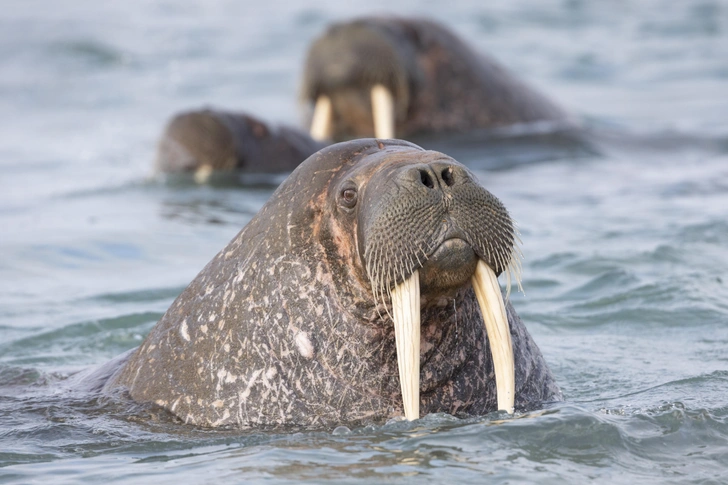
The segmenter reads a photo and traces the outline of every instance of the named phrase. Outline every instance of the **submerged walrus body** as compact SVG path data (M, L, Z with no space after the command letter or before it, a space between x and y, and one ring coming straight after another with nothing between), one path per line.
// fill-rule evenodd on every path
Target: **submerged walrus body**
M191 425L240 427L278 425L327 426L364 424L406 414L410 420L434 411L460 415L477 415L510 407L519 410L535 409L547 401L560 399L560 392L538 348L509 303L504 308L504 335L486 335L484 324L503 304L495 275L513 268L517 261L513 223L501 203L478 183L467 169L442 153L426 151L405 141L368 139L338 144L321 150L298 167L243 230L211 261L181 294L143 342L110 379L105 388L125 387L135 401L156 403ZM507 381L507 367L492 358L496 338L510 346L512 350L510 404L501 405L501 383ZM497 297L483 297L483 275L491 275Z
M331 26L310 48L305 66L302 94L304 101L315 107L310 129L313 138L338 141L359 137L374 136L381 138L409 138L416 135L467 132L472 130L543 121L567 121L566 113L545 97L528 86L492 58L476 52L444 27L432 21L384 17L359 19Z
M178 113L169 121L159 142L155 164L155 170L160 173L193 173L200 182L213 172L246 173L275 173L291 171L303 161L324 146L309 137L306 133L286 126L272 126L248 114L207 109Z

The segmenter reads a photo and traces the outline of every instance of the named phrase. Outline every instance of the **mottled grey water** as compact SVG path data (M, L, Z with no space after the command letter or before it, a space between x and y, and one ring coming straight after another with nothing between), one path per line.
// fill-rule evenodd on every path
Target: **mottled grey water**
M132 0L128 2L5 0L0 18L0 248L0 481L18 483L106 483L333 482L728 484L728 7L727 1L460 1L278 2ZM330 21L370 12L426 15L441 20L479 48L488 51L581 118L591 133L586 145L556 136L495 136L486 144L463 140L447 144L448 152L475 169L484 185L502 199L520 225L524 246L524 293L512 298L563 388L567 402L511 420L496 414L462 421L445 415L354 430L278 433L211 431L179 426L157 410L74 394L62 387L65 375L103 362L138 344L178 293L263 204L274 187L203 187L147 181L155 144L166 118L177 110L209 105L251 112L271 121L298 123L297 80L307 43Z

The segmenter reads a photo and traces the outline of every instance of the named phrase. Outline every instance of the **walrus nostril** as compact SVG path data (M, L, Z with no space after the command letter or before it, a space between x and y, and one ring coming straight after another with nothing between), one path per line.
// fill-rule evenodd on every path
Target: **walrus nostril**
M441 173L441 177L444 182L447 186L451 186L453 185L455 181L453 175L453 171L452 167L448 167L448 168L443 169Z
M434 182L431 176L427 171L423 170L419 170L420 174L420 179L423 185L427 186L429 188L434 188Z

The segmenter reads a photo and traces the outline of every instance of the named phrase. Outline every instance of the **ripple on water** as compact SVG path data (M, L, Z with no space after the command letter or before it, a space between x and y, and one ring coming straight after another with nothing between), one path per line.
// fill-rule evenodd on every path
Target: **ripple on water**
M528 320L545 324L550 327L595 327L612 324L628 324L637 326L698 324L703 325L724 321L728 306L725 302L728 297L728 287L724 284L722 276L728 269L711 263L710 251L702 248L661 244L650 250L612 256L577 255L573 253L555 254L531 264L537 274L533 279L525 278L524 285L530 298L519 304ZM711 224L704 235L694 238L702 245L711 239L707 234L723 231Z
M79 39L79 40L59 42L53 45L49 48L54 58L63 57L75 61L79 63L78 68L82 71L86 71L89 67L104 68L128 64L131 59L129 55L114 47L91 39Z
M23 443L11 453L0 454L0 461L9 473L26 478L53 473L69 481L92 479L102 469L125 482L141 473L148 478L171 468L191 481L208 479L210 463L217 463L216 480L244 477L248 480L268 480L274 483L312 479L319 481L364 481L388 482L410 477L437 481L481 483L485 476L489 481L531 483L536 475L539 483L583 483L584 477L624 484L641 475L647 484L698 476L707 479L720 475L727 456L728 408L689 407L681 401L660 402L637 409L626 407L606 407L593 411L569 403L511 418L502 414L461 420L448 415L431 415L412 423L403 421L340 432L254 433L223 431L213 432L182 426L153 410L133 409L142 419L124 419L117 404L95 399L85 403L68 400L51 403L26 399L12 404L30 418L3 422L0 443ZM726 380L726 375L704 376L697 381ZM7 412L8 402L3 400L0 410ZM89 461L76 467L81 458ZM21 464L33 462L32 469Z
M104 357L94 360L93 355L103 356L107 359L140 344L143 337L162 316L163 312L141 311L112 317L74 323L56 329L39 332L30 336L18 338L0 345L0 356L4 363L17 366L26 365L60 366L79 365L102 361Z

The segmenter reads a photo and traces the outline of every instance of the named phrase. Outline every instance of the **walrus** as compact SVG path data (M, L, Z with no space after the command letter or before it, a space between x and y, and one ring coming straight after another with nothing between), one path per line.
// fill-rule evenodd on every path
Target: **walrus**
M212 173L217 171L255 173L269 173L290 172L304 160L324 146L301 131L284 125L278 126L271 125L247 113L237 113L207 108L179 113L173 116L167 124L158 144L155 168L156 173L192 173L198 182L205 182Z
M379 18L363 18L333 25L310 46L305 63L301 94L304 104L314 107L309 130L314 139L340 141L354 138L374 136L378 138L411 138L417 135L459 132L541 121L567 121L567 113L544 96L528 86L491 57L476 52L442 25L430 20L383 17Z
M561 399L561 393L541 353L498 284L497 274L518 274L520 249L514 224L502 202L479 184L467 168L446 155L400 140L364 139L332 145L307 158L280 186L252 220L206 266L174 302L138 348L123 358L104 386L107 391L126 389L134 401L155 403L186 423L206 427L260 427L275 426L330 427L382 422L403 415L410 420L435 411L455 415L480 415L500 409L509 412L539 408L544 402Z

